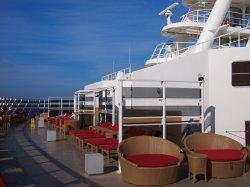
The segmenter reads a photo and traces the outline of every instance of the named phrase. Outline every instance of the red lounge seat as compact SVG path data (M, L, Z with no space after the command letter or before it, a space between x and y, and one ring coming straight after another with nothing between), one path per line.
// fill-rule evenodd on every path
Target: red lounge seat
M138 154L134 155L130 155L125 158L131 162L135 163L138 167L165 167L175 165L179 162L179 159L173 156L164 154Z
M96 139L88 139L86 142L89 144L96 146L105 145L114 144L118 144L118 139L116 138L100 138Z
M93 134L97 132L95 130L83 129L77 129L75 130L70 130L69 133L74 135L77 134ZM105 128L108 128L113 124L109 122L105 122L106 123L99 124L101 125L97 127ZM95 127L94 125L93 127Z
M109 129L115 132L117 132L119 128L119 125L117 124L115 124Z
M112 144L110 145L100 145L100 148L104 150L110 151L115 150L117 150L118 146L118 144Z
M72 134L92 134L96 133L92 130L84 129L79 129L75 130L69 130L69 133Z
M110 122L105 122L101 124L100 123L100 127L104 128L108 128L113 124Z
M76 134L75 136L79 138L79 139L83 139L98 138L105 138L105 135L97 134L93 134L95 133L91 134Z
M228 149L211 149L207 150L201 150L193 151L197 153L206 154L208 156L208 160L213 161L222 161L220 162L227 161L233 161L242 160L244 156L244 155L240 150Z
M0 187L8 187L8 186L4 178L2 178L4 177L0 175Z

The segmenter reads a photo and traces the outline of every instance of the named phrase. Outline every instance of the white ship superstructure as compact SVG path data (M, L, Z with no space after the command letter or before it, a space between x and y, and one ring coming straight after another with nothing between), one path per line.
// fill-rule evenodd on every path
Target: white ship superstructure
M161 31L162 35L169 38L167 42L157 45L150 58L146 63L144 68L137 71L127 73L123 72L116 73L112 76L99 82L84 86L85 91L90 90L95 93L95 97L99 97L102 92L112 101L112 119L114 123L119 123L119 140L122 141L122 131L124 126L160 126L162 129L162 138L168 138L181 139L192 129L200 128L201 131L207 132L211 132L228 136L235 139L243 144L250 139L247 135L245 121L249 119L250 97L250 43L249 39L250 35L249 23L250 1L244 0L182 0L183 5L189 8L188 13L184 14L179 22L173 23L170 17L174 16L174 9L178 8L178 3L174 3L159 13L166 16L166 24ZM104 99L93 99L93 107L94 111L101 111L100 106ZM75 108L79 107L83 103L77 102ZM103 121L103 117L94 119Z

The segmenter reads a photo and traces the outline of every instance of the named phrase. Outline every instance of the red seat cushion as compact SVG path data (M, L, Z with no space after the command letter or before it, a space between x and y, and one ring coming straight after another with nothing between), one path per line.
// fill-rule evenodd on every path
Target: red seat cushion
M113 150L117 150L118 146L118 144L112 144L110 145L100 145L100 148L106 150L110 151Z
M2 178L4 177L0 175L0 187L8 187L8 186L4 178Z
M97 134L78 134L74 135L76 136L80 139L84 139L97 138L105 138L105 135Z
M118 124L115 124L109 129L115 132L117 132L119 127Z
M118 144L118 139L116 138L101 138L97 139L88 139L86 142L92 145L96 146L103 145L114 144Z
M244 155L241 151L237 150L229 149L211 149L207 150L199 150L193 151L197 153L206 154L208 156L208 160L213 161L231 161L242 160L244 156Z
M108 128L113 124L110 122L105 122L101 124L100 123L100 127L104 128Z
M134 163L139 167L164 167L168 166L175 165L179 162L179 159L173 156L164 154L138 154L134 155L128 155L126 159Z
M80 129L76 130L69 130L69 133L72 134L92 134L96 133L92 130L83 129Z

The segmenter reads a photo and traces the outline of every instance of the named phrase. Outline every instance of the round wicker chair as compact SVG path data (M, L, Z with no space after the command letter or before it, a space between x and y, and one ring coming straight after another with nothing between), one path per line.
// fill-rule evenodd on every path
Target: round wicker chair
M121 142L118 148L118 153L120 162L122 178L126 182L138 185L161 185L170 184L175 182L179 180L180 176L180 167L184 157L182 150L175 144L167 140L161 138L150 136L137 136L128 138ZM126 159L126 156L131 155L137 155L139 154L158 154L169 155L177 158L178 162L177 164L169 166L157 167L140 167L134 163Z
M195 133L186 137L184 141L184 147L187 154L194 154L198 152L198 150L222 150L222 152L225 150L235 150L242 153L243 157L242 159L230 161L222 160L224 161L216 161L208 160L207 170L208 174L209 177L218 178L229 178L241 176L245 171L245 167L247 155L247 152L242 145L238 142L228 137L216 134L208 133Z

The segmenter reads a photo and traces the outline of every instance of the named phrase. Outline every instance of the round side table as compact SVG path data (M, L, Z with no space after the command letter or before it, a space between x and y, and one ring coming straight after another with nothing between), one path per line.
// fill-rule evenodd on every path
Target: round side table
M196 175L201 174L203 174L205 176L205 180L207 183L207 155L203 154L199 154L193 153L194 154L189 154L187 155L188 159L188 173L189 179L193 179L194 184L196 180Z

